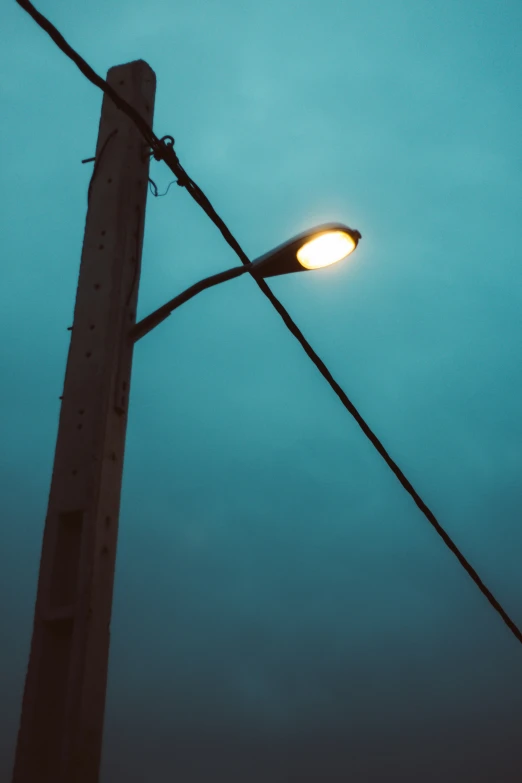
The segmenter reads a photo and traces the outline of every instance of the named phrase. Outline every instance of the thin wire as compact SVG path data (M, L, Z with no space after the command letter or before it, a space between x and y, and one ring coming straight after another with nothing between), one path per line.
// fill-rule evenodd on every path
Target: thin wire
M219 229L225 240L236 253L244 265L252 263L222 219L218 215L205 195L183 168L173 148L174 140L170 135L159 139L135 109L117 94L107 82L97 75L81 56L68 44L56 28L27 0L15 0L19 5L46 31L57 45L77 66L86 77L112 99L115 104L132 119L152 149L152 155L158 160L163 159L177 178L177 182L186 189ZM254 278L256 283L278 312L287 327L302 346L306 353L353 417L407 492L492 606L499 614L518 641L522 644L522 633L480 578L477 573L455 544L394 461L324 364L305 338L286 310L272 292L264 280Z
M90 200L93 183L100 163L104 152L106 149L110 140L118 133L118 129L116 128L108 135L100 149L100 150L96 157L91 160L95 160L95 162L89 183L87 197L88 205Z
M178 184L180 183L176 180L171 181L168 186L164 193L160 194L158 193L158 189L156 183L149 176L149 190L154 197L161 197L165 196L168 192L172 184L176 183Z
M137 221L136 219L136 232L135 236L136 240L135 249L135 254L132 260L134 267L132 282L126 299L125 305L127 308L129 304L135 289L138 276L138 265L140 241L142 234L142 211L139 205L137 203L136 208Z

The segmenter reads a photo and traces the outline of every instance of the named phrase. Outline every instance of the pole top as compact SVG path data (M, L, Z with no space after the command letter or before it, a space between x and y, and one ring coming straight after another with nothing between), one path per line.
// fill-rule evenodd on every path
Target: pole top
M156 82L156 75L154 71L148 63L142 59L139 59L126 63L113 66L107 71L107 81L119 78L126 74L139 75L148 76L151 81Z

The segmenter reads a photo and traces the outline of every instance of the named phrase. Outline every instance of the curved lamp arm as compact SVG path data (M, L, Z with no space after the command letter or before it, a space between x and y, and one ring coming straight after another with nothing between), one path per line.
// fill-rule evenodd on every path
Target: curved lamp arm
M289 240L248 264L230 269L206 278L193 285L142 320L131 329L129 335L134 343L168 317L172 311L205 289L239 276L248 271L256 278L262 278L319 268L335 263L350 254L356 248L361 236L360 232L340 223L327 223L307 230ZM315 245L315 252L310 253L305 251ZM304 258L299 256L305 250Z
M129 332L129 336L133 343L137 342L141 338L169 316L172 311L204 290L211 287L226 281L237 277L249 271L254 264L250 264L232 268L208 277L196 283L169 301L137 323Z

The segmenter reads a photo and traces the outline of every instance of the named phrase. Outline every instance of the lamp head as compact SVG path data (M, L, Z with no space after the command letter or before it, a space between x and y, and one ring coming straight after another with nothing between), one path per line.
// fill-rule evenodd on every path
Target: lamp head
M255 260L251 272L254 276L263 278L300 271L306 271L320 268L331 265L345 258L354 251L361 236L359 232L339 223L327 223L308 230L298 235Z

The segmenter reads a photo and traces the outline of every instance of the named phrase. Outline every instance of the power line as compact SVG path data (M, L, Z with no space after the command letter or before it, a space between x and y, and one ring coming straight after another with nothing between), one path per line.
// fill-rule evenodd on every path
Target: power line
M149 126L141 116L129 103L119 96L117 92L89 66L87 62L71 47L52 23L35 8L33 4L25 0L15 0L19 5L34 19L41 28L45 30L61 50L74 62L87 79L97 86L112 99L116 106L126 113L134 122L151 146L154 147L154 140L158 141Z
M138 112L114 91L65 40L56 28L27 0L15 0L46 32L57 45L77 66L87 79L109 96L120 110L133 120L152 150L151 155L158 160L164 160L176 177L179 185L184 186L220 231L226 241L236 253L244 265L251 265L250 260L224 222L218 215L205 195L183 168L174 150L174 137L168 136L159 139ZM522 644L522 633L490 591L427 506L360 414L341 387L335 380L324 363L310 345L289 314L273 293L264 280L253 277L255 282L282 318L285 324L360 427L418 507L492 606L499 614L518 641ZM191 296L204 289L199 287Z

